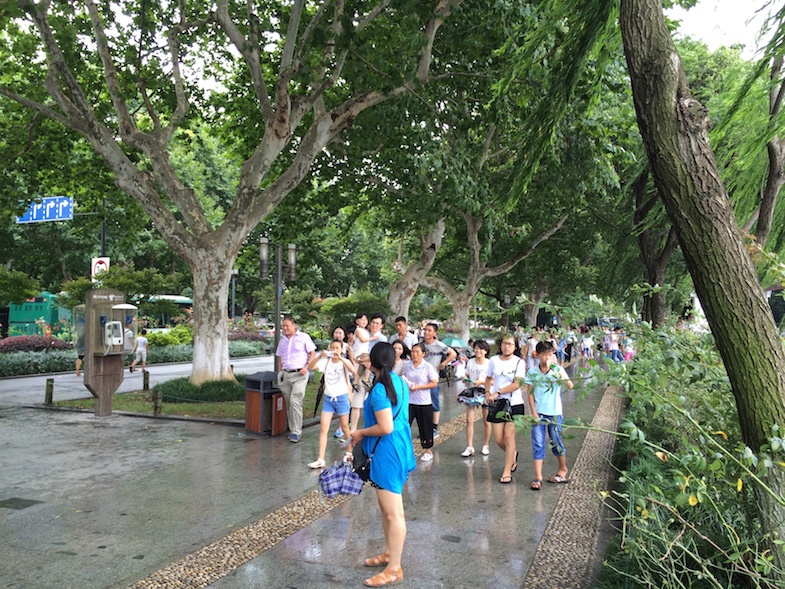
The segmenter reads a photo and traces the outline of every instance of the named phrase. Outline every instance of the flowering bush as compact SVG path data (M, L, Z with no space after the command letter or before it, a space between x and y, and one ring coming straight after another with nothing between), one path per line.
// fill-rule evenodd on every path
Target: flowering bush
M73 348L73 343L54 338L46 338L42 336L34 335L29 335L25 336L14 336L5 338L0 341L0 353L25 352L56 350L69 350Z

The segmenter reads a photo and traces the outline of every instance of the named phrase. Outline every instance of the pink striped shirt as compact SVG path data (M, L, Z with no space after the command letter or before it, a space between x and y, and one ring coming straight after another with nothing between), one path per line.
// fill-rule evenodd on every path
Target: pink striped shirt
M315 351L316 347L313 341L309 335L301 331L297 331L290 339L284 335L280 339L276 352L276 356L280 358L282 370L298 370L304 367L308 364L309 356L311 352Z

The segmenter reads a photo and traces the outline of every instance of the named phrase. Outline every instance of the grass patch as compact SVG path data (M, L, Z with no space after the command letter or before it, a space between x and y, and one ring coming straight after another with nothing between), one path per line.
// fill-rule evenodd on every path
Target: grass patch
M187 378L179 378L162 384L169 390L184 394L188 391L190 401L183 402L175 399L163 400L161 415L186 416L219 419L245 419L244 385L236 382L207 383L201 387L196 387L188 382ZM152 391L138 391L134 392L114 394L112 402L113 410L118 411L153 414ZM318 384L318 380L308 382L304 403L304 419L312 418ZM55 402L55 406L76 408L90 410L94 409L94 398ZM236 395L239 387L240 399L228 400L231 395ZM195 400L201 394L212 400ZM245 375L238 375L238 380L244 383Z

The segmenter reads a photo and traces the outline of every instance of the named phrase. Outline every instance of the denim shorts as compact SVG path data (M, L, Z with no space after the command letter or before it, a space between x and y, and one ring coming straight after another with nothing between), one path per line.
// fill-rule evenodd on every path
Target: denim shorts
M440 389L437 385L437 387L430 389L431 399L431 403L434 411L440 411L440 402L439 393Z
M344 394L337 397L333 397L325 396L323 400L323 406L322 413L333 413L340 416L349 414L350 411L349 394Z
M548 439L550 437L550 447L553 454L558 457L566 454L566 449L561 439L560 434L563 423L563 416L549 416L540 414L540 423L534 426L531 433L534 460L544 460L546 453L546 431Z

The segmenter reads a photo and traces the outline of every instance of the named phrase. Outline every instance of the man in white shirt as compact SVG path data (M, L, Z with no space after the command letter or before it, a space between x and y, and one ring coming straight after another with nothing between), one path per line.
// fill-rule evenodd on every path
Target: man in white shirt
M378 313L373 315L372 316L369 325L370 335L369 340L369 353L376 343L388 341L387 337L381 331L384 324L384 316Z
M400 316L395 319L396 333L391 336L389 340L391 344L396 341L400 341L406 345L409 350L419 341L416 335L408 331L408 327L407 318Z

